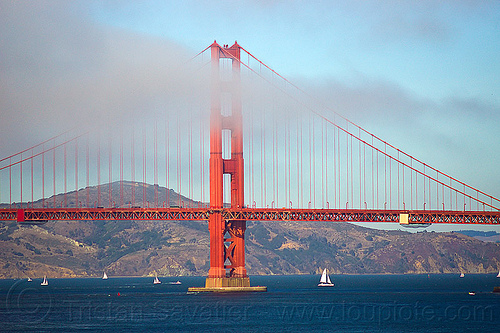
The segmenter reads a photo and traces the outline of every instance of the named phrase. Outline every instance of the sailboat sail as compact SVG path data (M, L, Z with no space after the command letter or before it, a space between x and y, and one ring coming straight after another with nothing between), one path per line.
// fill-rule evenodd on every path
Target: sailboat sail
M47 286L48 285L48 281L45 275L44 278L41 284L41 286Z
M161 282L158 278L157 274L155 272L155 278L153 283L156 284L161 284Z
M318 286L334 286L334 285L331 281L329 276L327 272L327 271L326 267L323 271L322 275L320 279L320 284L319 282Z
M320 283L330 283L328 282L329 278L329 276L328 278L326 267L323 271L320 281Z
M497 273L497 278L500 278L500 270L498 274Z

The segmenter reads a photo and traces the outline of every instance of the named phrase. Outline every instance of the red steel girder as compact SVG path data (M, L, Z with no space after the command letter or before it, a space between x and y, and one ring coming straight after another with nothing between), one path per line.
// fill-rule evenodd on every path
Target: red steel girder
M500 211L438 211L416 210L407 211L391 210L302 209L266 209L244 208L240 209L234 208L215 209L203 208L38 208L33 209L0 209L0 221L16 221L21 217L25 217L21 222L32 222L54 220L176 220L193 221L208 220L211 214L220 212L226 221L280 221L303 222L388 222L399 223L401 214L408 214L408 224L424 224L428 223L451 224L500 224Z
M21 210L15 209L0 209L0 220L17 220L20 222L32 222L54 220L191 220L208 220L209 213L206 208L201 209L195 208L53 208L25 209ZM24 216L23 220L19 220L19 216ZM20 210L24 214L19 214Z
M374 210L324 209L254 209L248 208L246 209L226 209L223 214L227 220L268 221L292 221L296 222L300 221L315 222L391 222L400 223L401 214L408 214L408 220L409 224L424 224L429 223L452 224L500 224L500 211L437 211L415 210L408 211L392 210Z

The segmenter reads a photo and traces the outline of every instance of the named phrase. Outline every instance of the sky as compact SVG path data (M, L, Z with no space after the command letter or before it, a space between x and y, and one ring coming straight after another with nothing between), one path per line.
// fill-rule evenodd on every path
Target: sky
M336 111L395 146L454 177L498 198L500 194L500 77L500 1L439 1L182 1L0 1L0 156L6 156L59 133L71 126L122 118L132 123L156 106L158 95L177 96L192 88L192 78L179 70L181 63L195 55L216 40L220 44L231 44L235 41L289 80Z

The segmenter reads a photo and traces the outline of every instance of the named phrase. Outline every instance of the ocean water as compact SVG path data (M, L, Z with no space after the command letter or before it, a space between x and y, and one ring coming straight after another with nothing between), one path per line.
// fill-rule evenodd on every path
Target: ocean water
M202 293L187 294L188 286L203 286L205 278L201 277L160 277L163 283L159 285L153 285L153 278L111 277L107 280L95 278L49 279L49 286L40 286L41 279L27 280L0 280L0 332L149 332L153 331L170 332L394 332L500 332L500 294L491 293L494 286L500 286L500 279L493 274L470 274L462 278L455 274L425 275L331 275L335 287L316 287L320 277L315 275L297 276L251 276L251 285L265 285L269 288L267 293L245 293L223 294ZM168 284L178 280L182 281L181 285ZM469 295L472 290L476 295Z

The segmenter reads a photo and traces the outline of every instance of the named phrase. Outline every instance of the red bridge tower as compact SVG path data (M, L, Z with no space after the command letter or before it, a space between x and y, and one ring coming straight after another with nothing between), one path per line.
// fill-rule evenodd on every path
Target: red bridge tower
M211 47L211 108L210 131L210 158L209 162L210 182L210 203L211 213L209 219L210 245L210 268L206 282L206 288L233 287L249 287L250 285L245 266L244 237L246 226L246 220L238 220L226 221L222 216L224 189L223 182L224 174L229 174L231 181L231 208L242 208L244 204L244 177L243 142L240 70L240 47L236 42L230 47L222 47L214 41ZM231 134L231 154L229 159L223 159L222 130L229 130ZM221 78L220 61L223 57L231 60L232 70L229 78Z

